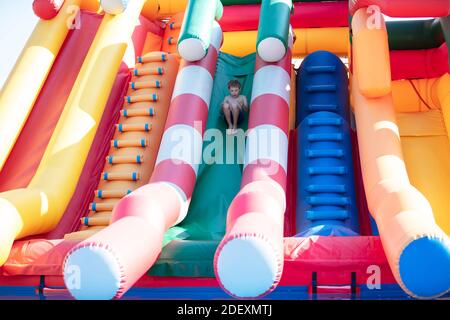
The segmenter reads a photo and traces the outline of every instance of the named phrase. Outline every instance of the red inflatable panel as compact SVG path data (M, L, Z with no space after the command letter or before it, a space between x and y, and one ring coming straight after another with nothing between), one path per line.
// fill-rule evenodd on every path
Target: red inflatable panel
M220 287L216 279L217 278L205 278L183 277L169 277L149 276L145 275L139 279L134 286L135 287L148 288L169 287Z
M380 271L381 283L386 284L396 283L386 259L380 238L372 236L365 237L361 236L353 237L323 237L317 236L306 238L284 238L284 266L283 275L279 285L310 285L313 271L317 273L317 285L347 285L351 284L351 273L356 272L356 280L357 284L366 284L368 279L373 273L372 269L374 265Z
M78 242L74 241L58 240L34 239L36 240L30 240L16 241L13 246L9 257L7 261L3 266L1 275L6 276L31 275L51 275L60 276L62 273L62 263L65 256Z
M406 50L390 51L391 70L392 80L410 79L431 78L439 77L450 71L448 63L448 51L446 46L444 43L441 47L432 49L422 50Z
M16 276L12 277L8 276L1 276L0 274L0 286L14 286L18 287L27 286L39 286L40 282L40 276ZM2 268L0 268L1 272Z
M370 215L367 203L362 175L360 160L359 155L359 149L356 131L352 129L351 131L352 149L354 169L355 179L355 185L356 197L358 212L358 216L360 228L360 235L365 236L369 236L373 235L371 225Z
M446 0L370 0L350 0L350 12L352 16L356 10L372 5L376 5L380 7L383 14L393 17L442 17L447 16L450 12L450 1Z
M348 6L346 2L316 2L294 3L294 12L291 18L291 23L293 28L309 28L332 27L343 27L348 26ZM224 32L231 31L238 31L257 30L261 5L235 5L233 6L225 6L223 17L219 22Z
M296 227L297 187L296 178L297 180L297 167L298 145L298 138L297 129L292 129L289 134L288 165L287 179L286 202L286 209L284 223L284 236L287 237L294 236L296 233Z
M323 237L318 236L306 238L284 238L284 270L280 285L293 286L306 286L311 285L312 273L317 272L318 285L349 285L352 271L357 273L357 284L365 284L372 274L369 267L374 266L380 271L381 283L396 283L393 277L385 257L380 238L372 236L344 237ZM14 279L20 279L16 276L31 276L40 275L60 277L62 263L65 256L79 241L55 240L36 239L24 241L15 241L9 259L1 269L0 276L15 276ZM207 278L173 277L153 277L143 276L135 286L142 287L188 287L217 286L217 279ZM11 280L8 285L22 285ZM0 284L4 283L5 279L0 278Z

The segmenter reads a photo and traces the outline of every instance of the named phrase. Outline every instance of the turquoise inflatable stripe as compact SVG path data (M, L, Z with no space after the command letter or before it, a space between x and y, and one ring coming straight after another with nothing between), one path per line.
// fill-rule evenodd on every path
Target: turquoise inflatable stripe
M182 25L178 42L178 45L185 40L192 38L200 40L206 52L209 47L212 29L212 24L214 19L218 20L222 17L223 11L223 7L220 0L190 0L187 7L185 17Z
M259 23L257 43L258 44L263 40L270 37L280 39L286 48L288 47L289 27L290 15L292 8L292 0L263 0L262 3Z

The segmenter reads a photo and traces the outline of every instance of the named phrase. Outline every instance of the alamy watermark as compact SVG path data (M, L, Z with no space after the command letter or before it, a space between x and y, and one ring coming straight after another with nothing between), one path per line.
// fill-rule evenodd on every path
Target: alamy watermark
M66 22L66 25L69 30L73 30L75 29L77 30L81 29L82 24L81 21L81 10L79 6L75 5L69 5L66 12L68 15Z
M383 15L379 6L375 5L370 5L366 10L369 15L370 15L368 19L367 20L367 28L370 30L378 29L382 29L383 25Z
M239 128L235 134L227 134L220 130L214 128L205 130L203 137L199 134L202 132L202 121L196 121L193 127L189 126L183 126L175 127L166 131L164 141L160 148L167 148L171 152L165 156L165 159L170 159L176 165L187 163L194 165L199 165L203 163L208 165L219 164L234 164L257 163L259 167L263 167L268 174L275 174L280 167L278 164L282 164L286 162L287 154L287 135L278 128L271 126L264 127L264 126L245 131Z

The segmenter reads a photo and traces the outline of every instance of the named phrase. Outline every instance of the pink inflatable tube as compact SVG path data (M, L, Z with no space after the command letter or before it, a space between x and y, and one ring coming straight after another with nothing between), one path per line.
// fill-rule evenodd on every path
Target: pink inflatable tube
M350 14L353 15L358 9L368 7L372 5L380 6L382 13L392 17L446 17L450 12L450 1L446 0L370 0L352 0L349 2L350 10Z
M446 73L450 72L448 61L448 51L445 43L441 47L432 49L422 50L398 50L390 52L391 70L392 80L411 79L434 78L440 77Z
M214 265L216 277L221 287L232 296L240 298L258 298L267 294L275 288L280 280L283 268L283 235L284 215L286 207L286 191L289 119L290 82L291 64L291 49L278 63L266 63L257 55L253 86L243 176L240 191L231 203L228 211L226 233L215 254Z
M75 299L109 299L121 297L154 263L161 252L164 233L172 226L180 222L185 218L190 199L194 188L198 166L201 158L203 133L207 118L218 54L222 41L222 31L216 22L213 29L211 44L206 57L196 62L182 61L176 81L168 116L154 171L149 183L123 198L114 208L110 226L102 230L73 248L66 256L63 267L65 284Z

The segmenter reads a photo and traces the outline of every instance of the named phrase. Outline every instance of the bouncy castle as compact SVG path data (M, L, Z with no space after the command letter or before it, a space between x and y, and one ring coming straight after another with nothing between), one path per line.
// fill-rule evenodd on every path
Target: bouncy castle
M61 299L412 299L449 298L450 285L450 121L450 2L446 0L352 0L348 1L282 0L35 0L29 4L40 19L0 93L0 298ZM222 111L230 80L240 81L240 93L248 102L248 112L244 112L236 134L228 134Z

